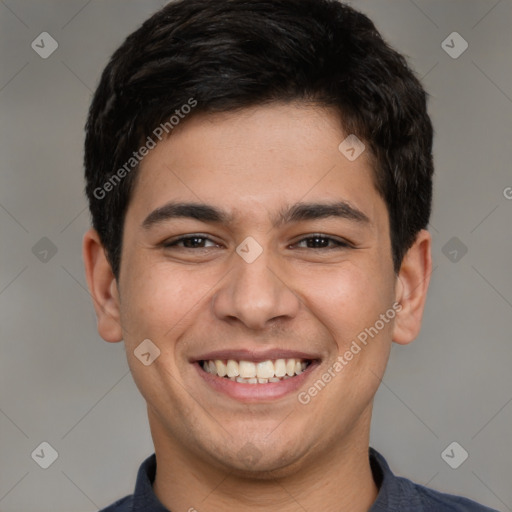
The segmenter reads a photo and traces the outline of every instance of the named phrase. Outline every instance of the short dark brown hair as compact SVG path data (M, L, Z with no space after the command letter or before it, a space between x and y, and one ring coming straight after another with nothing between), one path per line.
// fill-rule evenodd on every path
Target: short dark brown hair
M432 152L433 129L426 107L427 94L404 58L386 43L369 18L337 0L178 0L168 4L128 37L111 58L102 75L91 105L86 126L85 159L86 190L94 227L98 232L115 276L119 278L124 219L133 189L138 166L133 155L144 142L184 106L195 102L194 107L181 123L198 114L232 111L275 102L303 101L335 109L347 134L354 134L365 143L374 163L375 183L388 208L394 269L398 272L404 255L413 243L419 230L427 226L431 212L433 167Z

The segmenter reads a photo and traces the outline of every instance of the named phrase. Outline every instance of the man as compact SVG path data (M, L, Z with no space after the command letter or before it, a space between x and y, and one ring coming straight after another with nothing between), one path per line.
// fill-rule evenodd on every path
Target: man
M432 126L426 111L426 94L403 58L384 42L369 18L334 0L183 0L168 4L133 33L114 54L102 76L89 113L85 148L86 188L94 227L85 234L83 249L88 285L94 300L100 335L108 342L124 341L130 369L146 403L155 452L140 467L135 492L104 510L109 511L351 511L476 511L491 510L463 498L439 493L394 476L382 456L368 444L373 399L385 370L392 342L407 345L418 335L431 271L431 238L426 229L430 215L432 190Z

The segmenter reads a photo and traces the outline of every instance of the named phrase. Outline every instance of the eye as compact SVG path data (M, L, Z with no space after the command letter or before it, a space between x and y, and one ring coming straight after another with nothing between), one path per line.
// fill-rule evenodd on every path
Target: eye
M321 234L313 234L300 240L293 245L297 246L300 249L325 249L330 250L338 248L346 248L351 247L350 243L343 240ZM195 234L193 235L183 236L173 240L163 242L162 245L165 248L196 249L207 249L211 247L218 247L219 245L205 235L199 234Z
M309 236L302 239L294 245L300 246L300 245L305 243L307 245L298 248L315 249L326 249L347 248L352 246L348 242L324 235L320 234L316 234Z
M207 237L200 234L194 234L196 235L184 236L174 240L163 242L162 246L165 248L172 248L174 247L188 249L203 249L214 246L214 247L219 245L217 244ZM209 242L213 245L207 246L204 244Z

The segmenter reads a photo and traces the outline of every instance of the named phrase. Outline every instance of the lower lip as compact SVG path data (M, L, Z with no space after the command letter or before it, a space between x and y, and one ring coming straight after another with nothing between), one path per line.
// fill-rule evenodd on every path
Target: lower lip
M206 372L200 366L199 362L195 362L194 364L201 378L212 388L216 391L220 392L240 401L247 402L255 402L267 400L276 400L286 395L297 391L304 383L316 366L318 366L318 362L314 361L301 373L291 378L272 383L256 384L241 383Z

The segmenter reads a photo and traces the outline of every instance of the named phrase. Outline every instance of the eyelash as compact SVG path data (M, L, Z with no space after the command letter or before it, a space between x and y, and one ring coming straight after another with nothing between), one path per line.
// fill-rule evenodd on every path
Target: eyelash
M315 249L331 250L339 248L346 248L353 247L349 243L344 241L338 240L332 237L321 234L315 234L308 236L301 239L294 244L297 244L309 240L319 240L333 242L337 247L321 247ZM214 241L209 238L200 234L195 234L197 235L192 235L181 237L175 240L169 242L165 242L162 244L164 248L169 248L178 247L178 243L194 239ZM194 249L189 247L179 247L182 249ZM209 247L199 247L195 249L207 249ZM306 249L314 249L316 248L306 247Z

